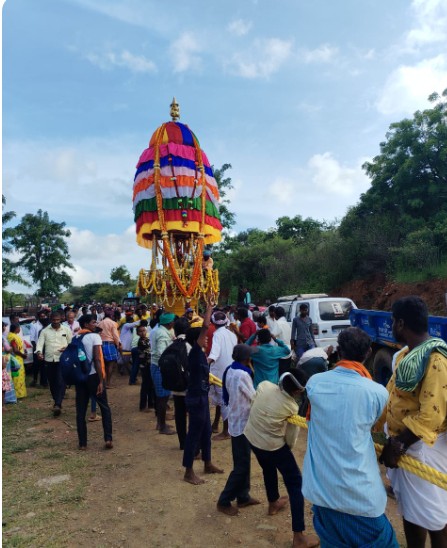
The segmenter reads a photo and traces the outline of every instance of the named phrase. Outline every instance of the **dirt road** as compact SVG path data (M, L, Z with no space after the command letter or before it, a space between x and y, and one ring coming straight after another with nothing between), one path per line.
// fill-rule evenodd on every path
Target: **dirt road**
M88 423L89 450L82 454L77 448L74 405L74 390L70 390L62 416L57 419L51 418L49 392L30 388L30 397L4 414L3 520L4 546L37 546L180 547L184 546L226 548L234 546L255 547L289 547L291 539L291 519L289 510L272 517L266 515L267 508L261 470L252 456L252 495L262 500L263 504L242 510L238 516L231 518L215 511L216 500L231 469L231 449L229 441L213 442L213 461L226 470L224 475L207 476L205 485L193 486L182 481L183 471L177 437L160 435L155 429L154 412L144 413L138 411L139 386L129 386L125 377L117 377L116 388L108 392L113 414L114 449L108 452L103 449L101 422ZM389 498L387 512L396 530L400 543L404 546L401 524L394 501ZM306 431L301 431L294 453L301 467L306 444ZM310 506L306 505L307 528L312 529ZM281 494L286 494L285 487L281 485ZM203 471L200 461L196 471Z

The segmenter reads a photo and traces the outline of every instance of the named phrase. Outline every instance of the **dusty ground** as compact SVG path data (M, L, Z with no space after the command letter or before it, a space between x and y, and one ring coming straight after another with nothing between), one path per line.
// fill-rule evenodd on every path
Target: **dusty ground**
M226 548L234 546L255 547L289 547L291 539L291 520L289 511L268 518L261 470L253 456L252 461L252 495L262 500L264 504L242 510L237 517L231 518L215 511L216 500L231 469L231 450L229 441L213 442L213 461L226 470L224 475L206 476L207 482L201 486L192 486L182 481L181 454L176 436L162 436L156 432L153 412L143 413L138 411L139 386L128 386L127 379L117 377L115 389L109 391L114 427L114 449L108 452L103 449L101 422L89 423L89 450L83 454L77 450L74 405L74 390L70 390L61 418L53 419L49 412L50 400L48 391L30 388L30 397L5 413L3 419L3 542L5 546L39 546L178 547L185 546ZM404 547L400 520L393 500L389 499L387 512L397 532L399 541ZM301 431L295 453L298 462L301 466L306 444L306 431ZM306 505L307 526L312 529L310 508ZM201 472L201 462L196 469Z

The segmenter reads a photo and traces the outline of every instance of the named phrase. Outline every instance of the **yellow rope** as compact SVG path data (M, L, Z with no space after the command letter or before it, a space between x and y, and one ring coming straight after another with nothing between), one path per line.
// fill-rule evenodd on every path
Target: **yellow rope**
M447 491L447 474L439 471L407 455L403 455L399 460L399 467L410 472L419 477ZM296 415L288 418L288 422L302 428L308 429L306 418ZM222 380L210 373L209 378L210 383L214 384L217 386L222 387ZM375 443L374 445L377 453L380 454L383 448L383 445Z

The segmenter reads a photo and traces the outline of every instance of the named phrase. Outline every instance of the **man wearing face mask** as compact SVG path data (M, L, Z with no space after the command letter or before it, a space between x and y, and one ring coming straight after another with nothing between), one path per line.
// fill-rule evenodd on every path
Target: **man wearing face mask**
M46 371L44 364L37 356L35 353L38 340L41 330L49 325L49 319L46 311L43 309L38 312L36 321L31 324L30 331L30 340L33 347L33 366L32 370L33 374L33 380L31 383L32 388L37 385L39 374L40 372L40 387L47 387L48 383Z
M72 340L72 335L69 328L61 324L62 320L61 313L57 311L51 314L50 318L51 324L41 330L36 347L36 353L37 357L40 361L44 361L48 376L51 394L54 400L53 415L58 417L61 413L62 403L65 393L66 386L62 376L60 361L61 354Z

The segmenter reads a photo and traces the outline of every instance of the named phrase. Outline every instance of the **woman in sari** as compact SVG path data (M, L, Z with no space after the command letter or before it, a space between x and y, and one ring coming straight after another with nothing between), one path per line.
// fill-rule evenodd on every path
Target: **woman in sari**
M20 329L20 324L10 324L10 331L7 337L7 339L11 346L13 355L20 364L20 368L17 375L12 377L16 394L18 399L26 397L27 393L25 379L25 374L24 359L27 355L25 350L23 341L19 335Z

